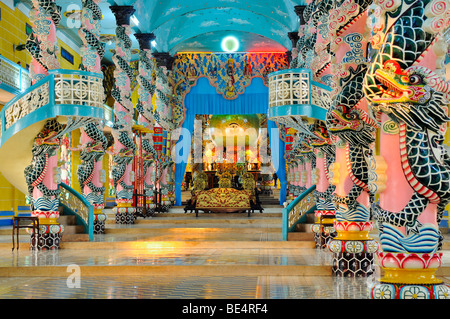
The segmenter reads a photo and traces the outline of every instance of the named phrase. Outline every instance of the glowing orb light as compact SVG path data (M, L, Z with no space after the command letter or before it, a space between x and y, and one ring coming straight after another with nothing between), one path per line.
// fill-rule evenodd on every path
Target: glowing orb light
M237 38L233 36L228 36L224 38L223 39L221 43L222 50L228 52L234 52L238 50L239 46L239 42Z

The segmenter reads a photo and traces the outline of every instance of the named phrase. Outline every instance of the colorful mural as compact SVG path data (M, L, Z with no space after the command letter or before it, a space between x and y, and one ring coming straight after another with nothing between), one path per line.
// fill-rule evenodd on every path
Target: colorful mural
M177 127L184 121L184 96L190 91L190 87L195 85L198 78L203 77L207 77L211 85L215 87L218 94L220 94L226 99L236 99L239 95L244 93L246 87L250 85L252 79L256 77L263 78L266 84L267 75L272 72L288 68L288 61L286 53L183 53L177 55L173 65L174 91L178 97L173 109L174 121Z

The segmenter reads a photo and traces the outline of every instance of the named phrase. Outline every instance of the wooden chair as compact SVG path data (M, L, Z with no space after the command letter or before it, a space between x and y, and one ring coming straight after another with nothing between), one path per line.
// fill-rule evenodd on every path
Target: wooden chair
M14 250L15 246L14 236L16 233L17 243L17 251L19 248L19 230L23 228L30 228L33 230L34 244L35 247L31 247L34 248L32 249L37 248L38 244L39 225L39 221L38 217L30 217L26 216L20 217L16 216L13 218L12 241L13 245L12 250Z

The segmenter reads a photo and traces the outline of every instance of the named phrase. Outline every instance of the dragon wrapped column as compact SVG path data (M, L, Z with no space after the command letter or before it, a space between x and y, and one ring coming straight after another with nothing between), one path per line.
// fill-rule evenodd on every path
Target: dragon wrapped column
M31 245L40 249L58 249L64 227L57 222L59 215L59 197L57 152L60 146L60 138L56 137L61 128L57 120L49 120L39 134L35 137L32 150L33 156L31 164L25 168L24 174L28 187L28 192L31 199L31 216L38 217L40 222L39 234L37 243L31 237ZM32 57L30 68L30 74L33 84L47 76L49 70L60 68L57 58L58 47L56 33L61 18L60 9L53 1L33 0L30 15L30 20L32 24L32 32L26 42L25 47Z
M60 243L64 227L57 222L60 215L59 206L59 188L60 178L57 165L58 159L58 151L61 141L59 133L63 128L55 119L47 121L44 127L34 140L32 150L33 155L31 164L25 168L24 173L28 189L28 194L31 199L31 217L39 217L39 224L38 241L36 244L34 235L31 238L31 246L40 249L58 249Z
M156 205L154 201L154 183L153 176L154 164L157 159L157 153L153 146L153 134L155 122L153 114L153 99L157 97L155 96L156 82L156 62L151 53L151 43L155 38L154 34L149 33L134 34L139 42L140 49L139 60L139 74L137 78L139 85L139 99L136 108L139 114L137 124L140 129L141 153L142 154L139 166L142 174L139 174L137 182L141 193L145 195L141 204L145 208L145 212L144 216L151 215L155 212Z
M105 172L102 166L102 159L108 144L105 136L103 132L103 123L99 122L91 122L81 129L81 151L80 155L82 164L77 168L77 176L79 181L82 194L94 207L94 233L100 234L104 233L105 227L106 215L103 211L105 205L104 200L104 192ZM101 73L101 60L105 53L104 43L100 42L100 22L102 18L102 13L99 5L100 0L82 0L81 28L77 31L83 43L83 45L80 50L81 59L80 70L96 73Z
M370 236L370 232L373 228L370 206L373 196L368 186L368 165L372 155L375 140L376 124L369 114L367 102L364 97L363 86L364 76L367 70L367 50L368 36L365 28L368 14L368 8L372 1L368 0L353 0L337 3L328 15L328 38L331 54L331 75L332 102L327 112L326 119L327 129L334 138L336 147L335 160L330 171L333 183L336 187L333 198L336 209L336 220L334 224L337 236L328 243L328 248L333 254L333 275L341 277L367 277L374 274L375 253L378 249L378 243Z
M25 47L32 57L32 60L30 66L30 74L34 84L48 75L48 70L59 69L60 65L57 58L58 48L56 32L61 18L60 7L52 0L33 0L32 2L33 6L30 12L30 20L32 23L32 32L26 42Z
M132 6L112 6L110 7L116 18L116 34L115 51L112 58L116 67L114 72L115 80L115 84L111 95L115 98L114 109L114 121L112 133L114 138L114 164L112 172L115 189L117 206L113 210L115 213L115 222L121 224L130 224L134 223L134 215L135 209L133 205L134 179L134 173L132 170L132 164L136 149L132 135L132 120L134 113L134 108L131 99L131 81L134 76L134 71L130 64L132 42L129 36L131 34L130 19L135 10Z
M316 248L326 249L330 240L334 238L337 234L334 227L334 223L336 220L336 209L332 199L333 192L335 191L335 186L330 181L329 170L335 159L335 146L328 131L324 122L316 119L310 127L310 132L314 135L309 137L310 144L314 150L316 161L316 167L313 173L313 183L316 184L316 189L314 194L316 198L315 224L312 225L312 230L315 235Z
M157 150L158 154L157 172L158 180L157 182L160 199L160 206L162 211L167 211L172 205L174 198L174 181L173 162L171 156L171 135L175 127L173 120L173 81L172 66L174 59L169 53L164 52L157 54L153 54L157 63L156 73L155 106L154 118L162 133L161 139L160 150Z
M364 81L364 90L371 109L380 127L380 155L372 165L371 186L379 195L379 203L374 204L374 218L377 222L381 247L377 259L385 274L371 289L371 299L407 299L411 298L430 299L450 298L450 287L436 277L436 272L442 263L442 236L439 226L444 210L450 199L450 159L443 145L445 131L447 127L450 90L450 83L444 81L443 61L448 48L443 33L449 26L448 12L450 12L449 2L433 0L415 1L398 0L387 3L380 1L370 21L372 30L371 44L374 54Z

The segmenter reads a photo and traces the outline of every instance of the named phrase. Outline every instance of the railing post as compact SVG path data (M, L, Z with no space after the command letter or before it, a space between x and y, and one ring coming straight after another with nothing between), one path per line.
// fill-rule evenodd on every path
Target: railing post
M287 241L288 237L288 212L287 208L283 208L282 211L282 239L283 241Z
M282 236L283 240L288 240L288 234L295 226L305 214L311 211L315 207L316 203L313 193L316 188L316 185L313 185L299 196L292 201L288 206L282 209Z

